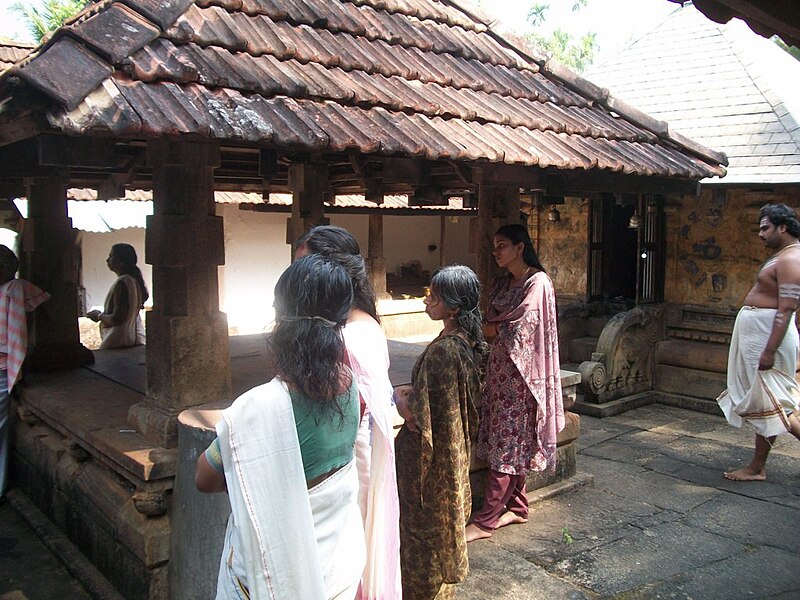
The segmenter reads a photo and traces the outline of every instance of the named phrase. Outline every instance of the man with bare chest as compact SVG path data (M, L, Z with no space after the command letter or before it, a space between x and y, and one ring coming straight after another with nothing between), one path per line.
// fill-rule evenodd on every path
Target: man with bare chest
M740 427L745 420L756 430L755 450L751 462L745 467L723 473L726 478L736 481L761 481L766 479L765 465L772 444L779 433L791 433L800 440L800 422L795 411L800 403L800 392L795 377L800 342L794 316L800 301L800 220L793 209L783 204L764 205L759 214L759 238L773 253L760 269L755 284L745 297L744 304L737 317L732 337L728 363L727 388L717 400L727 419L734 426Z

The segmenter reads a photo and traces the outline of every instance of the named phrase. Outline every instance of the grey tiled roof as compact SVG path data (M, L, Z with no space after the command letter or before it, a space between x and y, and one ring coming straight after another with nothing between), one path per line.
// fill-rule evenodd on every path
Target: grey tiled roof
M798 183L800 177L800 63L773 43L758 36L737 20L725 25L714 24L690 5L675 11L657 27L603 64L593 68L587 76L619 97L655 117L669 122L670 127L710 148L725 152L729 160L728 173L724 179L707 180L702 183L726 184L737 183Z
M13 40L5 38L0 38L0 72L6 70L25 57L34 49L34 45L30 43Z

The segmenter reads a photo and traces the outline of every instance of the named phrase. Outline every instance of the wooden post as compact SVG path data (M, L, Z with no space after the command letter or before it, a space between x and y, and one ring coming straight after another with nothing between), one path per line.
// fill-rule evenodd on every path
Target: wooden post
M66 195L66 177L58 175L47 177L37 177L31 183L28 190L28 215L23 236L23 250L20 257L21 275L51 294L51 299L34 312L30 338L31 349L28 356L28 366L36 371L74 367L92 363L94 359L92 353L81 344L78 325L79 307L78 291L80 254L77 244L77 233L68 217Z
M148 218L146 234L146 262L153 265L153 310L147 314L147 398L129 409L129 422L149 439L166 448L177 445L177 415L188 407L229 399L231 395L231 379L226 315L219 311L217 268L224 263L224 239L222 218L215 215L213 173L219 162L219 149L211 144L156 140L148 144L149 161L153 168L153 188L154 214Z
M380 214L369 214L369 221L368 255L367 264L370 278L377 300L386 299L392 298L387 291L386 274L386 265L383 251L384 247L383 228L383 216Z
M477 274L482 284L481 303L481 309L486 309L492 281L499 273L492 254L494 233L502 225L512 223L519 223L519 212L520 206L518 186L509 187L498 183L486 184L484 180L482 169L475 169L474 177L478 185L478 214L477 228L473 230L471 246L477 255L476 264Z
M287 243L293 248L295 243L302 235L315 226L328 224L329 220L324 217L324 201L328 186L328 173L326 164L314 163L294 163L289 166L288 182L293 195L292 210L292 215L287 221Z

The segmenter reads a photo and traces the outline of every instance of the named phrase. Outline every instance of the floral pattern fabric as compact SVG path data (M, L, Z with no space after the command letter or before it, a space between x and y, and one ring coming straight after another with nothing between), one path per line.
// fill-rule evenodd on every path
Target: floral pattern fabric
M561 392L555 296L550 278L543 272L537 272L515 287L508 275L495 283L490 296L487 321L497 324L497 334L492 344L484 385L477 453L495 471L515 475L555 467L557 433L565 427Z
M471 491L469 479L470 447L477 428L477 412L474 406L480 395L480 381L470 348L462 338L453 335L436 338L426 349L417 361L412 373L413 393L407 402L420 431L416 432L404 425L395 440L400 508L401 569L404 600L427 600L453 597L451 584L460 582L467 576L468 568L465 528L471 510Z

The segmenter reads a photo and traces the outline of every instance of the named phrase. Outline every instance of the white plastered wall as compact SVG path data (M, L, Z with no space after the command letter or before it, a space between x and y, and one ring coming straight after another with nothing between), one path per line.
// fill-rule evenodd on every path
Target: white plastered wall
M224 218L225 252L225 265L219 268L220 309L226 313L231 334L260 333L273 322L274 285L282 272L291 262L291 247L286 242L286 222L289 213L263 213L239 210L238 205L218 204L216 213ZM423 269L431 272L439 266L440 216L384 216L384 254L387 272L399 272L399 266L412 260L420 260ZM108 233L82 232L83 278L89 308L102 305L107 291L115 279L104 263L112 244L122 242L130 244L136 249L148 289L152 289L151 267L144 263L144 228L131 228ZM475 256L468 251L469 217L460 217L453 222L445 216L445 264L460 263L474 268ZM347 229L355 235L364 253L368 251L369 218L365 215L349 215L331 214L330 223ZM437 245L437 250L429 251L428 245Z

